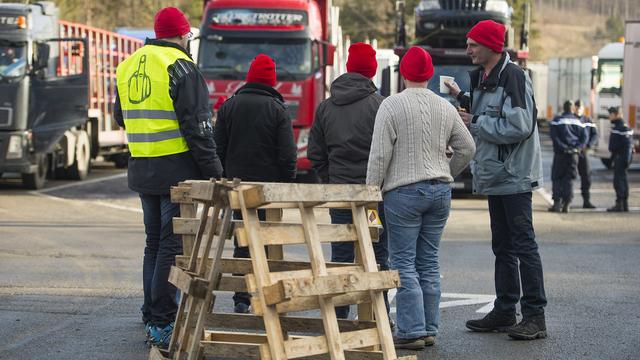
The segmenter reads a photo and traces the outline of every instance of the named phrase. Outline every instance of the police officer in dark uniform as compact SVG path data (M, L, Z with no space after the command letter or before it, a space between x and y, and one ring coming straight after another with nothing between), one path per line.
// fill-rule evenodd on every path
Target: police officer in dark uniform
M613 183L616 194L616 204L612 207L606 210L610 212L625 212L629 211L628 202L629 189L628 185L627 172L632 160L632 143L631 139L633 132L625 123L617 107L612 107L608 109L609 114L609 118L612 124L611 134L609 140L609 150L612 154L612 162L614 165L614 176Z
M569 206L571 202L573 193L573 180L577 177L578 155L583 149L587 143L587 133L583 125L578 117L574 115L574 104L570 101L566 101L563 105L563 113L555 118L550 124L550 135L553 142L554 156L552 167L553 196L554 204L548 210L554 212L568 212Z
M587 132L587 144L578 155L578 172L580 176L581 184L581 190L583 201L583 208L588 209L594 209L595 207L590 201L591 173L589 158L589 153L592 148L594 148L598 141L598 132L596 126L589 117L584 115L584 107L581 100L579 99L575 101L575 108L576 110L575 114L580 120Z

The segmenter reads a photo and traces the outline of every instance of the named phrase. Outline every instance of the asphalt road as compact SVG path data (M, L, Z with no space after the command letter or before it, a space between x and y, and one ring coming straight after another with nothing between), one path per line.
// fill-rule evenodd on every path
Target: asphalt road
M44 191L34 192L22 190L16 181L0 179L0 340L0 359L146 359L148 350L145 344L139 310L142 301L141 268L144 237L139 200L127 187L125 173L103 163L92 174L90 180L82 183L52 181ZM549 338L532 342L511 341L503 334L474 334L464 328L465 320L481 316L489 310L493 292L493 258L490 247L489 219L485 199L455 198L441 248L442 286L441 329L436 346L418 353L420 359L498 359L515 358L538 359L637 359L640 348L640 210L621 215L602 212L613 203L612 174L594 160L594 201L601 209L560 214L547 213L544 193L534 194L534 221L545 271L545 282L548 299L547 320ZM630 173L632 208L640 208L640 167L634 166ZM231 311L230 294L218 298L216 311ZM549 173L551 157L545 140L545 174ZM295 249L286 256L303 258L302 249ZM576 205L581 206L578 187ZM326 213L320 217L327 222Z

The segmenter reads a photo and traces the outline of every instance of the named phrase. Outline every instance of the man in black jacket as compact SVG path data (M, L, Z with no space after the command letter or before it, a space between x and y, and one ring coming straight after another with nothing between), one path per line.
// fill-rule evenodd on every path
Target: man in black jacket
M308 157L323 183L338 184L365 184L368 161L376 114L383 97L377 93L377 89L371 80L377 69L376 52L369 44L355 43L349 49L349 54L346 66L348 72L337 78L331 85L331 96L320 104L317 110L309 138ZM354 261L354 246L352 242L332 242L331 262L346 262L350 263ZM385 233L383 232L374 247L376 259L382 270L388 269L388 253ZM351 210L341 209L330 209L331 220L333 224L346 224L353 223ZM337 317L348 318L349 306L336 307ZM383 205L379 205L380 219L384 225Z
M149 342L162 348L168 346L177 310L176 288L168 282L169 273L177 255L182 254L182 243L180 237L173 234L172 218L179 216L179 205L171 202L170 187L189 179L219 178L222 174L222 167L216 153L206 83L187 51L190 27L185 15L177 8L163 8L155 17L154 28L157 39L147 39L145 45L117 67L117 93L114 111L115 121L126 130L131 154L128 170L128 182L131 189L139 193L142 204L146 238L143 266L144 303L142 309L142 316Z
M252 62L246 78L247 83L222 105L218 111L215 129L215 139L218 146L217 150L224 167L226 178L238 178L244 181L273 182L293 182L296 172L297 148L294 142L292 124L281 94L273 88L276 83L276 71L274 61L266 55L260 53ZM250 304L250 295L245 292L234 294L234 311L238 313L248 313ZM248 247L238 247L235 242L234 258L250 258ZM265 221L265 211L258 211L259 219ZM234 219L241 219L241 214L234 211Z
M579 98L574 104L576 110L575 114L580 120L585 127L588 134L587 139L587 144L579 154L578 163L578 172L580 176L581 184L581 191L583 199L583 208L588 209L595 209L595 205L590 202L591 170L589 156L590 151L595 147L598 141L598 133L596 125L589 117L584 114L584 106Z
M633 153L632 140L633 130L626 125L617 107L612 107L608 109L609 115L609 119L612 125L609 141L609 150L612 154L614 173L613 183L616 194L616 204L612 207L606 210L610 212L629 212L628 202L629 190L627 172L632 160Z

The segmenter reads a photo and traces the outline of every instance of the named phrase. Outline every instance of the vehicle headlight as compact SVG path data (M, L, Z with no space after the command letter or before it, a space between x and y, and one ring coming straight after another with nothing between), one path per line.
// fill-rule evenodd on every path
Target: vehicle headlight
M418 11L434 10L441 9L440 5L439 0L424 0L419 3L419 4L416 9Z
M18 135L12 135L10 137L6 157L6 159L19 159L23 157L23 150L24 146L23 145L24 141L22 136Z
M504 0L487 0L485 8L486 11L490 11L499 12L505 14L506 17L509 17L510 12L510 8L508 3Z
M431 30L436 28L437 26L437 24L433 22L426 22L422 25L424 29Z

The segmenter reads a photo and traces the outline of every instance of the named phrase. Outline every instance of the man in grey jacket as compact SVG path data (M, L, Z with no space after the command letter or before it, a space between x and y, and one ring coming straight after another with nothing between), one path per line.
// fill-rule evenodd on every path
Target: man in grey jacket
M532 191L542 185L541 149L536 124L537 113L531 81L525 71L510 60L508 53L504 51L505 26L490 20L478 22L467 35L467 53L479 68L471 72L471 94L463 94L455 84L449 85L454 95L470 113L461 112L460 116L468 127L476 142L476 152L472 166L474 192L488 196L492 235L492 246L495 257L495 285L497 298L492 311L482 319L468 321L466 325L470 330L482 332L505 331L513 338L530 340L546 337L544 308L547 303L544 287L542 266L532 222ZM516 325L516 304L520 301L523 320ZM520 298L520 283L524 295Z

